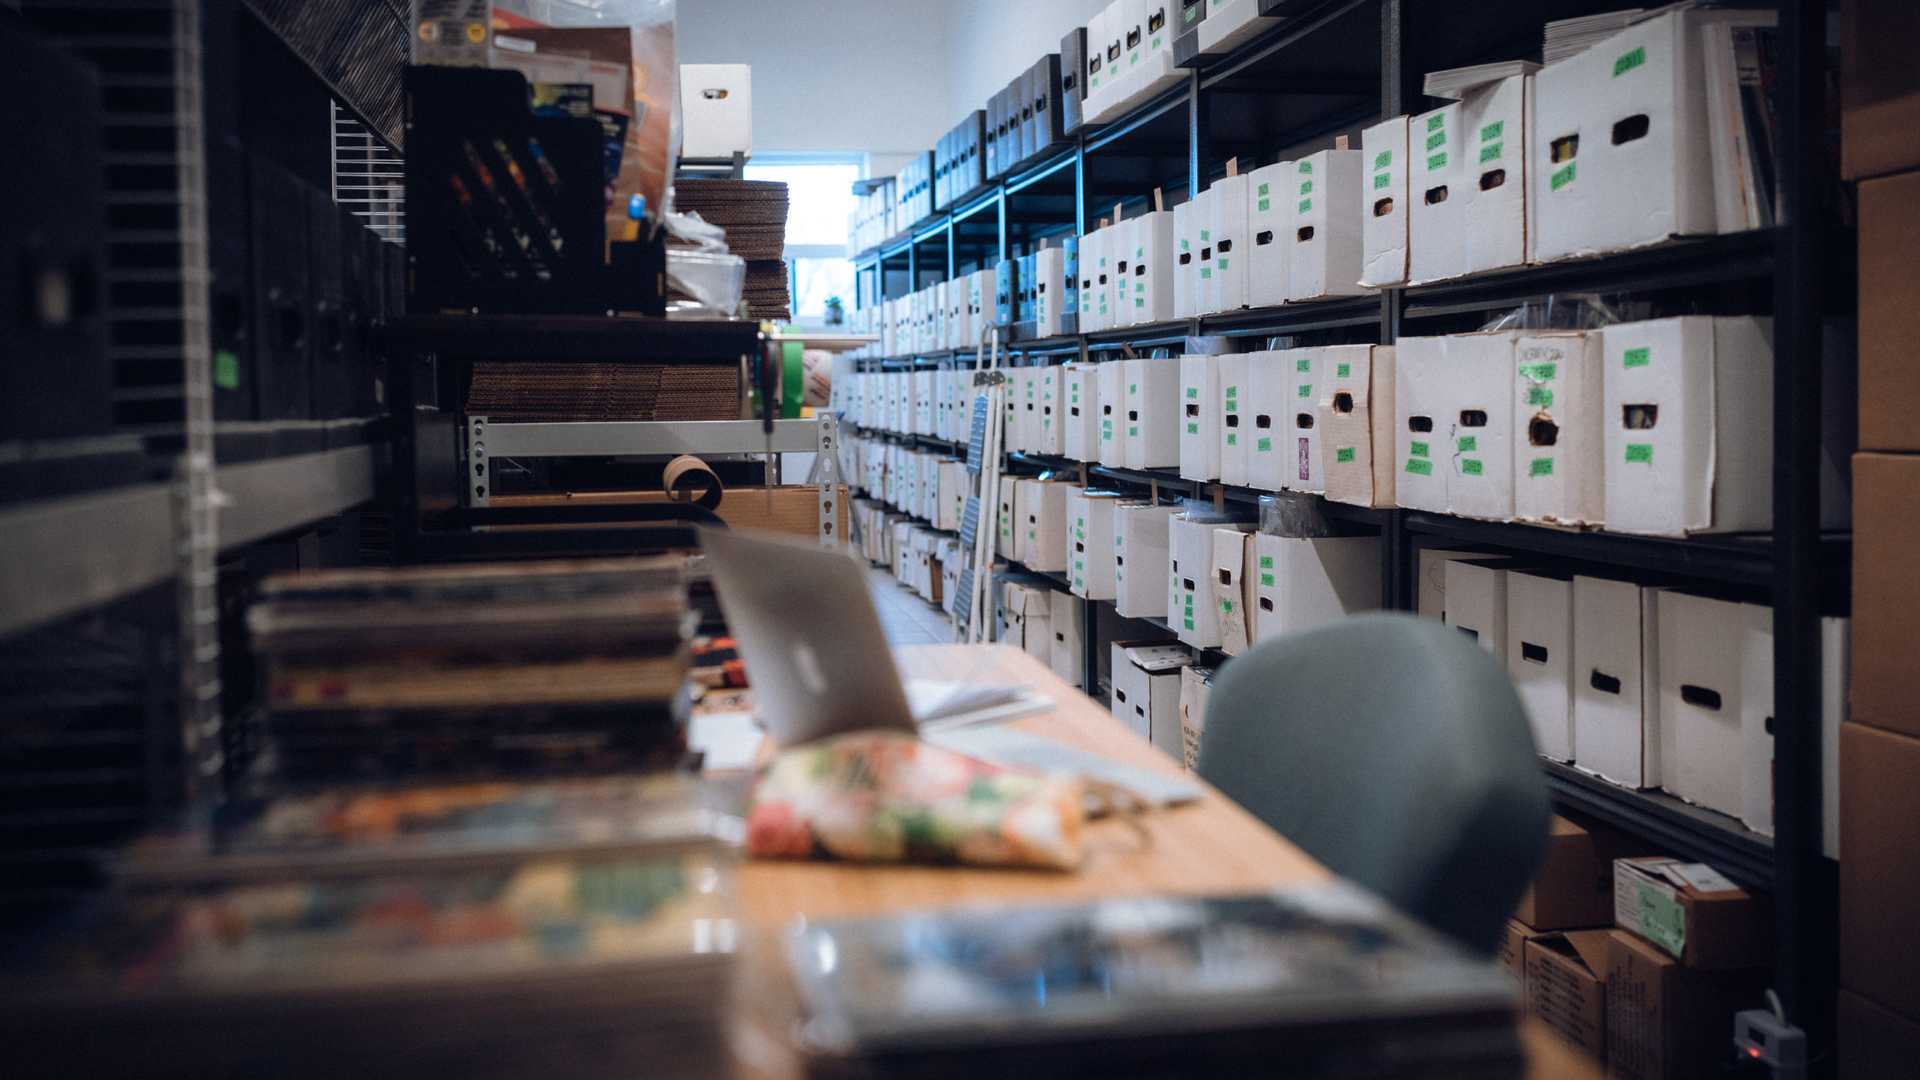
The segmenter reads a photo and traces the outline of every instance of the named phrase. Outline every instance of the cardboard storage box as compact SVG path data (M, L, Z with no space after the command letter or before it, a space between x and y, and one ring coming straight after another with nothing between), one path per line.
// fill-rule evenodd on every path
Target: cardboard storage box
M1571 577L1541 572L1515 570L1506 575L1506 667L1527 713L1539 754L1554 761L1567 762L1574 760L1573 701L1573 585Z
M687 158L730 158L737 152L751 157L753 147L751 66L744 64L682 64L680 68L683 145L680 156Z
M1085 662L1085 608L1080 599L1072 594L1055 590L1049 593L1052 641L1050 660L1053 673L1068 684L1084 690Z
M1527 943L1547 933L1533 928L1516 919L1508 919L1506 926L1506 932L1496 954L1496 963L1510 973L1518 985L1524 986L1525 976L1525 948Z
M1838 995L1837 1051L1840 1073L1852 1080L1910 1080L1915 1060L1920 1060L1920 1020L1901 1015L1861 996L1842 989Z
M1221 437L1219 433L1220 413L1214 403L1219 400L1219 356L1190 354L1180 358L1181 382L1180 399L1182 412L1179 451L1180 476L1188 479L1209 481L1220 478Z
M1742 781L1744 807L1741 818L1746 827L1764 836L1774 835L1774 646L1771 614L1763 607L1745 628L1742 668L1745 689L1741 696L1744 759ZM1840 790L1839 743L1841 725L1848 719L1848 683L1851 619L1827 616L1820 618L1821 682L1820 740L1822 763L1822 852L1829 858L1839 859Z
M1851 649L1851 720L1920 738L1920 678L1915 675L1913 642L1920 637L1920 548L1912 540L1920 528L1920 456L1862 452L1854 458L1856 502L1853 557L1853 629Z
M1023 563L1025 530L1020 525L1021 519L1017 510L1017 494L1020 481L1013 477L1003 477L998 487L997 497L999 506L996 518L996 537L995 552L999 557Z
M1658 243L1676 235L1712 233L1717 224L1698 19L1690 12L1672 12L1632 26L1578 54L1541 70L1534 77L1534 118L1529 144L1533 230L1529 253L1537 262Z
M1299 348L1284 351L1282 355L1291 366L1293 391L1284 423L1285 448L1282 452L1283 487L1288 490L1311 493L1323 492L1325 487L1318 413L1320 394L1325 374L1324 365L1328 348Z
M1181 670L1181 691L1179 709L1182 734L1184 767L1190 771L1197 769L1206 720L1206 709L1212 689L1213 669L1190 666Z
M1099 428L1098 463L1118 469L1128 465L1128 398L1127 361L1115 359L1099 363L1097 369Z
M1293 242L1289 255L1287 295L1290 300L1309 300L1323 297L1357 295L1366 291L1359 283L1362 264L1362 216L1359 195L1364 178L1361 150L1323 150L1296 162L1293 189Z
M1296 385L1287 350L1244 353L1247 365L1247 410L1251 427L1247 447L1247 483L1252 487L1274 491L1283 490L1290 460L1284 432Z
M1920 739L1855 723L1846 723L1841 734L1841 834L1839 946L1840 984L1908 1017L1920 1018L1920 984L1912 976L1920 967L1920 923L1913 918L1920 901L1920 785Z
M1569 332L1523 334L1515 344L1512 450L1515 517L1520 520L1570 525L1600 524L1604 517L1604 482L1602 342L1600 333Z
M1300 538L1259 533L1254 536L1249 550L1253 565L1247 574L1252 587L1254 640L1261 641L1320 627L1362 611L1379 609L1383 597L1378 537Z
M1074 361L1062 366L1062 382L1064 389L1064 421L1062 427L1062 454L1079 462L1097 460L1100 441L1099 377L1094 363Z
M1119 362L1124 371L1126 418L1125 467L1135 469L1175 467L1179 462L1179 440L1182 411L1180 407L1180 360L1173 358L1133 358Z
M1615 531L1675 536L1691 533L1760 530L1772 525L1772 336L1770 319L1687 317L1612 325L1602 331L1605 434L1605 521Z
M1524 947L1524 1009L1578 1051L1597 1062L1604 1061L1606 1049L1607 984L1610 930L1601 929L1545 934L1527 942Z
M1556 814L1550 820L1547 845L1539 871L1512 917L1540 931L1580 929L1611 926L1615 917L1614 863L1617 859L1653 850L1646 841L1583 817L1577 820Z
M1574 582L1574 764L1578 769L1617 784L1638 789L1659 787L1661 781L1660 722L1658 684L1658 592L1627 582L1576 575Z
M1443 513L1448 511L1447 478L1451 469L1451 419L1458 396L1454 374L1446 365L1446 338L1401 338L1395 346L1395 373L1396 503L1403 508Z
M1166 321L1174 318L1174 215L1170 210L1147 213L1129 224L1132 244L1129 295L1126 305L1131 325Z
M1182 669L1191 663L1191 653L1180 645L1153 644L1145 645L1117 642L1112 645L1112 713L1121 721L1160 750L1176 760L1183 759L1182 735L1178 717Z
M1528 76L1517 75L1467 91L1462 100L1464 124L1459 147L1466 204L1464 239L1465 273L1474 273L1524 264L1527 258L1526 109Z
M1248 175L1249 197L1248 304L1255 308L1281 305L1287 298L1287 283L1293 234L1292 211L1295 201L1289 194L1294 188L1294 162L1283 161L1254 170Z
M1619 1080L1696 1080L1717 1074L1729 1056L1733 1014L1741 1009L1764 1007L1765 971L1704 972L1692 969L1631 934L1617 929L1609 934L1607 954L1607 1076ZM1771 950L1757 949L1747 958L1753 967L1765 963Z
M1363 182L1360 198L1362 209L1362 266L1359 283L1370 288L1404 284L1408 281L1409 255L1409 117L1401 115L1369 127L1362 132Z
M1447 601L1444 622L1473 637L1477 644L1504 665L1506 657L1506 623L1507 609L1506 582L1508 564L1502 561L1478 561L1456 560L1448 563L1445 569Z
M1251 399L1250 372L1250 354L1225 354L1217 358L1217 393L1214 398L1216 449L1218 460L1218 477L1225 483L1244 486L1250 483L1250 444L1255 434L1248 406Z
M1412 203L1409 216L1410 254L1408 279L1415 284L1452 277L1465 272L1466 228L1468 198L1464 104L1455 101L1411 118L1409 130L1410 177L1409 198Z
M1032 570L1057 573L1066 570L1066 541L1065 498L1072 485L1062 482L1022 479L1017 482L1017 527L1023 532L1019 544L1019 560Z
M1394 346L1345 345L1324 347L1320 384L1322 388L1317 410L1320 421L1325 493L1330 500L1374 508L1394 505Z
M1245 652L1252 640L1252 618L1249 601L1249 581L1246 574L1247 556L1250 538L1248 533L1237 528L1223 527L1214 530L1211 568L1207 578L1220 628L1220 649L1231 657Z
M1083 234L1080 239L1078 306L1079 319L1078 328L1083 333L1105 329L1102 319L1108 294L1100 288L1101 276L1105 271L1105 230L1093 229Z
M1110 269L1105 288L1109 291L1107 323L1113 327L1128 327L1138 321L1135 317L1132 302L1132 290L1138 220L1116 220L1107 231L1106 250Z
M1051 664L1054 639L1051 623L1052 605L1052 590L1039 586L1008 584L1007 589L1007 603L1012 631L1011 643L1019 645L1026 653L1045 664Z
M1920 74L1912 60L1920 50L1920 8L1904 0L1845 0L1841 5L1841 55L1845 58L1839 69L1842 112L1842 175L1851 180L1920 167L1920 148L1913 136L1920 127Z
M1263 17L1260 12L1269 6L1257 0L1206 0L1204 5L1185 1L1179 6L1190 9L1198 8L1206 14L1192 25L1197 32L1199 52L1209 54L1225 53L1251 40L1259 34L1283 21L1276 17Z
M1178 639L1196 648L1220 648L1222 640L1218 606L1211 585L1215 529L1236 529L1232 523L1196 521L1181 513L1169 520L1168 555L1166 570L1167 618ZM1251 531L1251 526L1240 525L1238 531Z
M1204 192L1174 207L1174 318L1185 319L1200 315L1204 294L1199 274L1202 264L1199 256L1203 247L1202 233L1211 230L1209 195Z
M1031 448L1032 452L1053 456L1063 455L1066 430L1062 405L1063 399L1064 372L1060 366L1054 365L1031 369L1028 383L1037 413L1037 425L1034 430Z
M1064 332L1064 318L1068 313L1064 307L1067 290L1065 274L1065 251L1058 247L1048 247L1035 252L1033 258L1034 276L1030 286L1033 296L1033 317L1036 337L1056 337Z
M1446 566L1452 560L1484 558L1483 554L1424 548L1419 548L1417 562L1418 592L1416 610L1418 616L1444 622L1446 588L1445 584Z
M1075 489L1068 491L1065 499L1067 572L1072 592L1080 597L1097 600L1114 600L1115 509L1122 500L1117 493Z
M1859 185L1858 280L1859 349L1858 354L1858 442L1860 450L1920 452L1920 366L1912 363L1916 350L1920 350L1920 305L1913 302L1920 293L1920 266L1912 256L1920 247L1920 171L1864 182ZM1917 123L1906 132L1906 142L1913 143L1912 131L1920 129L1920 90L1908 101ZM1896 5L1870 0L1856 0L1856 5L1891 7Z
M1617 860L1614 867L1615 927L1634 933L1695 970L1733 970L1761 965L1771 954L1772 929L1770 904L1743 890L1708 865L1662 856L1637 856Z
M1661 788L1687 802L1739 818L1752 800L1767 801L1771 785L1771 758L1763 758L1766 772L1757 775L1746 766L1757 759L1748 750L1768 747L1767 723L1772 712L1772 679L1765 679L1763 707L1749 710L1743 702L1749 684L1744 669L1748 631L1771 627L1772 609L1678 592L1663 593L1658 612L1659 671L1658 682L1662 742ZM1772 675L1771 656L1765 657L1766 674Z
M1252 247L1248 233L1248 177L1230 175L1215 181L1209 189L1208 225L1202 234L1203 246L1202 254L1203 312L1232 312L1248 306L1249 255Z
M1167 618L1170 521L1178 509L1174 507L1143 504L1125 504L1115 506L1115 612L1125 618Z

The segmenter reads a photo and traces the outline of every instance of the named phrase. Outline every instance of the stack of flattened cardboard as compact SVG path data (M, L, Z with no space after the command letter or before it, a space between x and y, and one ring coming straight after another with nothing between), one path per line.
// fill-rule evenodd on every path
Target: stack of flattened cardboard
M789 200L787 184L779 182L720 179L682 180L675 187L675 207L677 211L698 213L705 221L724 229L729 250L748 262L744 294L750 318L781 321L791 317L787 266L783 261Z
M611 363L536 363L496 362L474 364L465 412L503 422L726 420L739 418L741 400L738 369L723 365L664 366Z

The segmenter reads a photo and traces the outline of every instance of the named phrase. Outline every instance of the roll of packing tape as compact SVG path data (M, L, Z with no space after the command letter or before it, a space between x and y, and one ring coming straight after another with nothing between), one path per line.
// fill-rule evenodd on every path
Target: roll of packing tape
M689 502L709 510L717 508L721 503L724 491L720 480L710 467L696 456L683 455L670 461L665 468L663 484L668 497L674 501Z

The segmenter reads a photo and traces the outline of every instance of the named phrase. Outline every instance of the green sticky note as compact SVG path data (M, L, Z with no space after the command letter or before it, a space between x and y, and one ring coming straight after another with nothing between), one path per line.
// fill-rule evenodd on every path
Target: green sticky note
M1186 397L1190 399L1197 399L1199 395L1199 388L1196 386L1190 386L1186 388Z
M1237 446L1237 433L1229 432L1226 437L1226 446Z
M1625 451L1625 462L1632 463L1652 464L1653 459L1653 448L1651 444L1627 444Z
M1336 365L1336 378L1347 378L1351 377L1351 362L1342 362Z
M1301 175L1309 175L1313 173L1312 162L1309 160L1299 162L1298 173Z
M1211 278L1212 272L1210 268L1202 267L1200 274L1201 280L1207 280Z
M1543 408L1552 408L1554 400L1553 390L1538 386L1529 387L1527 403L1531 406Z
M1211 239L1210 230L1202 228L1200 236L1202 243L1208 243Z
M1444 145L1446 140L1444 132L1436 132L1428 136L1425 142L1425 149L1430 151L1438 148Z
M1237 398L1237 384L1232 384L1224 387L1224 397L1230 402Z
M1428 443L1424 441L1414 441L1410 443L1410 452L1412 456L1425 458L1430 456L1430 447Z
M1311 371L1311 358L1301 358L1296 360L1296 371L1300 373L1307 373Z
M1432 463L1424 460L1410 459L1406 465L1406 471L1410 474L1422 476L1431 476L1433 467Z
M1336 463L1351 463L1355 461L1357 453L1356 448L1352 447L1341 447L1336 450Z
M1550 190L1557 191L1574 181L1576 174L1576 162L1570 162L1566 165L1552 174L1550 178Z
M1188 422L1187 429L1188 434L1193 435L1199 434L1200 426L1197 422Z
M1427 130L1430 132L1437 131L1442 128L1444 120L1444 113L1437 113L1427 119Z
M1640 909L1639 930L1643 935L1676 957L1683 955L1686 940L1685 913L1676 896L1669 891L1643 882L1637 889Z
M1220 604L1222 612L1227 614L1231 614L1233 610L1233 603L1229 600L1222 600Z
M1313 187L1313 180L1306 180L1301 183L1298 194L1303 195L1311 194Z
M1219 260L1219 268L1223 271L1230 269L1230 260L1224 257Z
M1276 575L1271 573L1261 573L1259 576L1259 583L1261 587L1271 588L1275 586L1276 582Z
M1651 358L1650 347L1643 346L1626 350L1623 356L1624 367L1629 369L1649 366Z
M1457 442L1457 448L1459 452L1465 453L1477 451L1477 436L1461 436Z
M240 386L240 377L239 362L236 354L229 350L220 350L215 353L213 368L213 382L216 388L224 390L237 390Z
M1520 373L1523 378L1538 382L1549 382L1557 377L1557 365L1549 362L1528 365L1524 364L1520 366Z
M1258 200L1257 207L1257 211L1263 213L1271 211L1271 202L1270 198L1263 197Z
M1494 143L1482 147L1479 153L1479 163L1485 163L1497 160L1502 156L1503 143Z
M1274 568L1274 557L1270 555L1258 556L1258 568L1264 570L1269 570Z
M1447 164L1448 158L1446 152L1442 152L1430 156L1427 160L1427 166L1430 171L1438 171L1445 168Z
M1302 384L1298 386L1297 396L1304 399L1311 397L1313 388L1311 384Z
M1128 428L1130 438L1138 438L1140 429L1137 425L1133 425Z
M1256 449L1257 452L1270 452L1272 448L1271 437L1262 437L1257 440Z
M1473 476L1483 476L1483 462L1478 459L1463 459L1461 465L1462 475Z
M1645 64L1646 60L1645 47L1637 47L1616 59L1612 73L1615 78Z
M1481 127L1479 135L1480 141L1487 142L1501 138L1503 131L1503 121L1496 121Z
M1257 195L1264 198L1271 194L1270 187L1270 183L1263 183L1258 186Z
M1187 618L1183 620L1184 622L1184 628L1190 631L1195 630L1195 621L1191 618Z
M1312 204L1311 199L1302 199L1297 205L1297 212L1301 214L1306 214L1311 210Z
M1379 190L1387 187L1391 184L1392 178L1391 173L1379 173L1374 176L1372 186L1374 190Z
M1389 167L1392 161L1392 154L1391 150L1383 150L1378 153L1375 158L1373 164L1373 168L1377 170Z
M1529 475L1533 477L1546 477L1554 475L1554 460L1550 458L1538 458L1531 461L1529 471Z
M1130 383L1128 389L1128 394L1137 394L1139 391L1139 385Z

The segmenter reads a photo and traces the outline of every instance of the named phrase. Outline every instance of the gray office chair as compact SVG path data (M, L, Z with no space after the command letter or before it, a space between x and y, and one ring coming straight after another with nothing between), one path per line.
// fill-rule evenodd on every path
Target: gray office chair
M1522 704L1502 666L1459 631L1432 620L1382 612L1262 643L1222 668L1210 697L1198 766L1200 775L1336 873L1379 893L1402 910L1483 953L1494 953L1506 921L1538 869L1547 833L1549 805L1543 774Z

